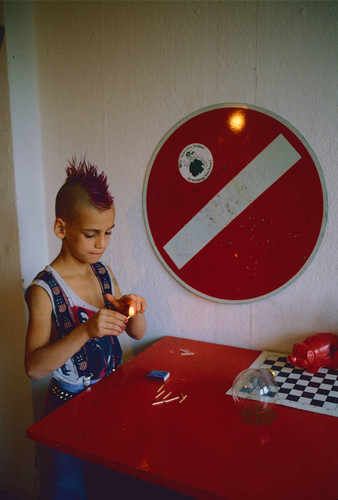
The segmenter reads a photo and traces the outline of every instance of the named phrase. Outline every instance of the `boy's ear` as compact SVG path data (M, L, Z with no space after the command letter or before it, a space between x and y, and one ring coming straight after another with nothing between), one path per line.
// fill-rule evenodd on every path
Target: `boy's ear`
M54 232L56 236L60 239L62 239L65 237L66 231L66 223L60 218L56 218L54 224Z

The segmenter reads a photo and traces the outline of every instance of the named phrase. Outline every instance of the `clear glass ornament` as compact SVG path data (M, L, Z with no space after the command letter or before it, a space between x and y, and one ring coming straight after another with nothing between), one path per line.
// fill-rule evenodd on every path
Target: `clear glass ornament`
M272 409L276 402L278 387L272 370L268 370L256 368L249 368L238 374L233 383L232 388L232 393L233 399L238 406L247 413L251 411L256 414L266 412Z

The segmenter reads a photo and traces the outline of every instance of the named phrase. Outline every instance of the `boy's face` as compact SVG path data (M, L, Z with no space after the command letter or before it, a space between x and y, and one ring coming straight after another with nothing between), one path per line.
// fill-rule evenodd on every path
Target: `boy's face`
M64 222L63 244L72 257L82 262L91 264L100 260L108 244L109 240L115 221L115 212L114 208L102 211L90 206L84 206L76 211L72 220L68 222Z

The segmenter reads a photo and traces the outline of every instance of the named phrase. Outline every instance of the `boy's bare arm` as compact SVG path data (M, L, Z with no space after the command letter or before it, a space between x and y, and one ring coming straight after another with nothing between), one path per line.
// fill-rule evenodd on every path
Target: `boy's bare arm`
M110 268L108 267L112 280L114 292L114 298L109 294L105 295L115 306L121 308L124 314L128 315L129 304L132 304L135 311L135 315L129 318L126 328L126 333L134 339L139 340L145 335L146 331L146 320L144 314L146 310L146 300L142 297L134 294L130 294L122 296L119 286L115 277ZM111 300L115 298L117 300L118 304Z
M25 366L28 376L33 379L38 380L49 374L64 364L76 351L80 349L85 340L84 334L62 339L52 343L51 339L52 321L52 307L50 299L45 291L41 287L33 286L29 291L27 299L27 303L29 311L29 320L26 339L25 360Z
M126 333L131 337L134 339L139 340L145 335L146 331L146 321L145 317L143 313L138 313L130 318L129 318L126 329Z
M105 309L101 309L90 319L72 331L64 337L52 342L51 336L52 320L52 307L50 299L47 293L40 286L33 286L28 293L27 302L29 313L29 322L27 331L25 355L25 366L28 376L33 379L37 380L41 379L60 367L68 360L91 338L100 337L106 335L118 335L124 331L126 326L126 319L122 314Z

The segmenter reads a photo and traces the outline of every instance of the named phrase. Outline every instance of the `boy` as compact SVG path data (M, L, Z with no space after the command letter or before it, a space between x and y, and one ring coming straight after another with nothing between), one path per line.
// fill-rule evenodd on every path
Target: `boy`
M108 244L111 232L114 227L115 213L113 199L108 190L107 179L104 173L98 174L97 168L84 160L78 163L73 159L66 170L68 177L56 196L54 232L61 241L61 251L52 263L39 273L26 292L26 299L29 311L29 320L26 339L25 366L28 376L36 381L52 373L52 379L47 393L46 412L48 413L89 386L111 373L121 361L121 348L117 337L124 331L134 339L141 339L146 331L145 311L146 299L134 294L122 295L111 269L99 262ZM133 306L133 315L128 319L131 310Z

